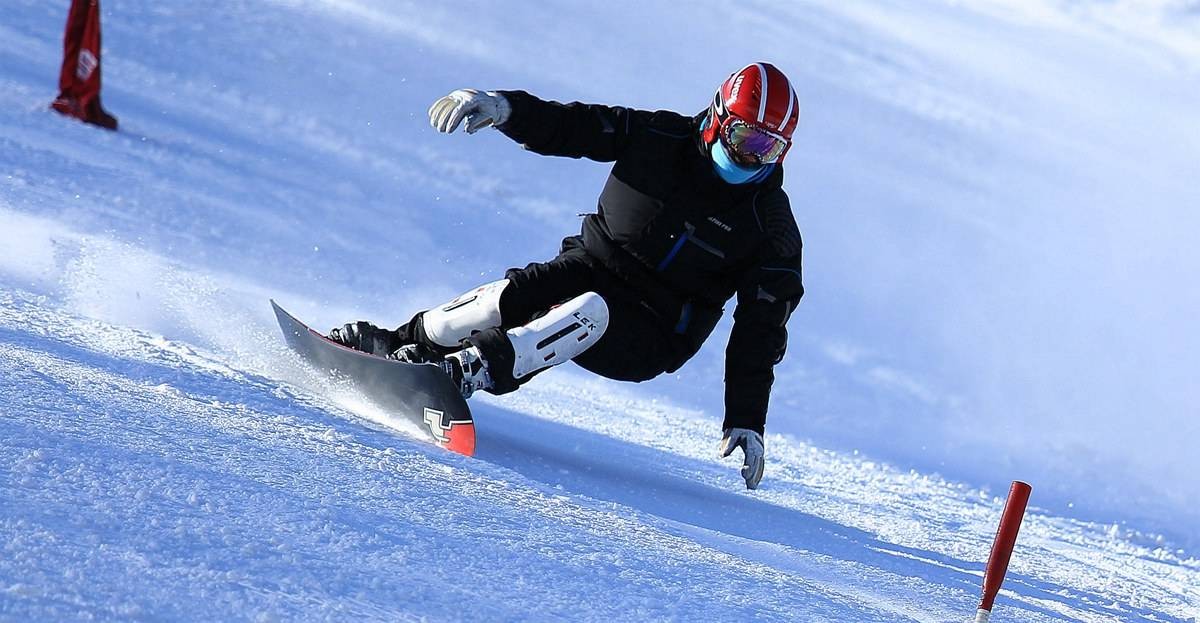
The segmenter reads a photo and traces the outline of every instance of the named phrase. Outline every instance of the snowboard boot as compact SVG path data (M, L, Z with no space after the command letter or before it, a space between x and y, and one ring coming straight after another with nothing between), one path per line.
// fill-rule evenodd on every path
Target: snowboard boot
M401 338L398 332L377 327L367 321L358 321L354 323L348 323L340 328L335 328L330 331L328 338L335 342L356 350L371 354L382 356L388 356L402 346Z
M487 365L478 348L472 345L449 355L440 363L441 368L451 379L462 395L464 399L468 399L475 391L493 388L493 382L488 372Z

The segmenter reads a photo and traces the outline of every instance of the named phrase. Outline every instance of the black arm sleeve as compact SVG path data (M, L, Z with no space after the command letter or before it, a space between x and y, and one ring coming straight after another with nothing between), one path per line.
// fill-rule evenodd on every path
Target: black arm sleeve
M630 143L630 137L644 123L651 113L620 107L585 104L575 102L567 104L542 100L523 91L499 91L511 105L511 114L508 120L497 129L529 150L539 154L583 158L607 162L616 160Z
M760 210L762 225L770 237L771 244L762 261L746 272L739 285L733 327L726 352L725 381L725 416L723 428L747 428L763 434L774 373L774 366L782 360L786 351L788 336L786 324L804 293L801 274L801 241L784 194L780 191L781 199L773 198Z

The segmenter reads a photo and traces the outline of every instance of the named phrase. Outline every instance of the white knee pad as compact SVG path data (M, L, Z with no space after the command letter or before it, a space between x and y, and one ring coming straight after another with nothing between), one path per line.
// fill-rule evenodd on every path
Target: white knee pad
M474 332L498 326L501 322L499 304L501 293L509 283L509 279L502 279L476 288L443 305L430 309L423 314L423 327L428 338L439 346L454 347Z
M512 377L519 379L539 370L565 362L582 353L598 341L608 327L609 315L605 301L595 292L587 292L553 309L543 316L523 326L508 330L507 334L513 346L515 355Z

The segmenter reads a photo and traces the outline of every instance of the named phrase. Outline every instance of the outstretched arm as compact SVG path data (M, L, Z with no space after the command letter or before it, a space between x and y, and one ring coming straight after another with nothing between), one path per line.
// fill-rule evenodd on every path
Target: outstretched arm
M788 336L786 325L804 292L801 274L801 242L785 195L781 191L754 207L770 243L760 261L744 274L739 284L733 327L726 352L724 437L721 450L723 455L728 456L733 444L743 448L745 463L742 473L748 488L756 488L762 475L764 448L762 441L775 368L786 352Z
M634 131L641 126L652 113L627 108L574 102L567 104L542 100L523 91L500 91L510 105L512 113L504 124L498 126L499 130L529 150L539 154L607 161L615 161L626 148Z
M632 134L650 120L655 113L620 107L573 102L568 104L542 100L524 91L481 91L474 89L459 89L437 100L429 110L431 125L440 132L451 133L464 123L467 134L492 125L527 149L538 154L592 159L598 161L613 161L619 158L631 141Z
M745 428L763 434L770 392L774 379L773 367L784 358L788 336L786 324L803 294L800 272L800 257L796 256L785 261L778 261L756 268L744 287L739 290L732 331L726 353L725 387L725 413L724 428Z

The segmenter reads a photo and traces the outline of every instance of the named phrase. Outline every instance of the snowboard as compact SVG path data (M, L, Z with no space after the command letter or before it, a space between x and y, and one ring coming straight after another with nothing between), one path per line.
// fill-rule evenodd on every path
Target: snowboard
M401 362L351 349L329 339L297 319L271 300L272 305L287 345L312 367L326 372L335 378L347 380L372 403L414 423L437 444L449 450L469 456L473 455L475 448L475 433L472 415L467 404L448 376L436 365Z

